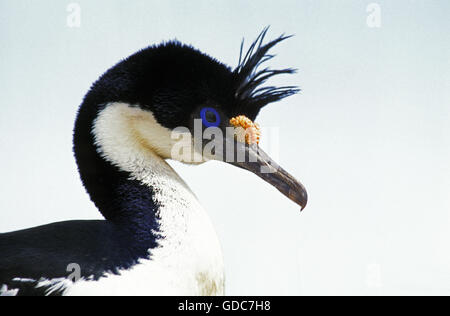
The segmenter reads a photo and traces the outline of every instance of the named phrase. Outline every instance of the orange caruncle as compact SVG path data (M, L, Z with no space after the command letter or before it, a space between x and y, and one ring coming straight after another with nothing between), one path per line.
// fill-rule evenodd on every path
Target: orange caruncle
M245 142L248 144L259 144L261 134L259 125L255 123L244 115L240 115L238 116L230 119L230 124L234 126L235 127L240 127L244 129L245 133Z

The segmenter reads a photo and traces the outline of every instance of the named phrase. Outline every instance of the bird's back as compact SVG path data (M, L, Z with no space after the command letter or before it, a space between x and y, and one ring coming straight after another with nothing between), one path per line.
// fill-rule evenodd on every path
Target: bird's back
M10 233L0 234L0 295L56 295L61 294L79 278L94 280L101 278L105 273L117 273L121 269L126 269L136 264L139 259L148 256L148 249L140 251L135 242L130 239L125 232L121 231L112 223L105 221L71 221L52 224Z

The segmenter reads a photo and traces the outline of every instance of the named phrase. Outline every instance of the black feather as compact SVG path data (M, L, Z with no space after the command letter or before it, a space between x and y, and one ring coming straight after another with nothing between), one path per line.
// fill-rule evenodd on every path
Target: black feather
M291 37L283 35L268 43L264 44L264 40L269 27L266 27L259 35L255 41L251 44L244 57L244 40L242 41L238 66L236 68L233 73L235 82L235 97L238 102L240 108L236 110L247 114L251 119L255 119L260 109L269 103L278 101L299 92L298 87L293 86L273 87L275 86L264 87L260 87L271 78L277 75L284 74L292 74L296 72L296 69L289 68L278 70L273 70L269 68L259 69L261 65L275 57L275 55L268 54L269 50L279 43Z

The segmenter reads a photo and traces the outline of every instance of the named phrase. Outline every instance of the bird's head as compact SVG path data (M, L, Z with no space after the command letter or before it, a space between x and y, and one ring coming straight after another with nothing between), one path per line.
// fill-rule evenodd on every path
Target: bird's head
M220 160L250 171L274 186L285 195L304 208L307 202L307 194L303 185L280 167L259 147L260 127L254 122L261 108L270 103L275 102L298 92L297 87L281 87L263 86L266 81L275 75L294 73L293 69L272 70L260 66L275 56L268 54L270 49L289 37L282 36L272 41L265 43L266 28L244 53L242 42L239 62L237 68L232 69L191 47L175 42L171 42L143 50L131 56L117 65L109 71L94 85L94 89L99 86L115 91L113 100L108 100L109 104L116 104L116 111L121 112L122 117L126 117L134 136L143 147L150 148L164 159L171 159L194 164L210 160ZM97 135L97 143L107 142L111 138L110 134L101 140L100 131ZM96 128L100 130L102 117L99 117Z

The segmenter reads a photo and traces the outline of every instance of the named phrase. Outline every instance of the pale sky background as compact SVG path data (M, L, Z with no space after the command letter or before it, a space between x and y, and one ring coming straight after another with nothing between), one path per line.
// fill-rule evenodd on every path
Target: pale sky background
M223 245L227 277L227 295L309 295L450 294L450 1L377 1L381 8L381 28L368 28L366 8L372 1L355 0L337 1L128 1L77 1L81 8L81 28L71 28L66 25L68 1L48 1L0 0L0 233L63 220L101 218L82 187L71 151L73 121L79 104L93 81L117 61L148 45L175 38L192 45L234 67L237 62L241 38L253 40L265 25L272 25L268 38L274 38L284 32L297 35L274 49L278 55L272 66L299 68L299 74L278 79L274 83L300 85L302 93L266 108L257 120L261 125L279 127L279 152L280 164L304 183L310 195L309 205L301 215L296 205L254 175L221 163L208 163L198 168L172 164L194 191L210 214ZM225 194L229 203L219 203Z

